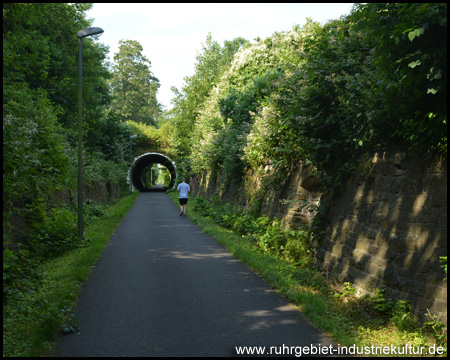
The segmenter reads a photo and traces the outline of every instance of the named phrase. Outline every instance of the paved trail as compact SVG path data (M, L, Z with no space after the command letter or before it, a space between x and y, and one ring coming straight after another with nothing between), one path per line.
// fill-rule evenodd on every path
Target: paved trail
M236 356L235 346L266 346L266 351L271 346L308 346L312 344L326 346L331 344L330 340L303 318L300 312L289 305L285 299L274 291L259 277L231 255L226 249L205 233L186 217L179 217L179 209L165 193L150 192L139 194L134 204L115 232L87 282L83 287L76 310L80 331L60 337L57 346L57 356L230 356Z

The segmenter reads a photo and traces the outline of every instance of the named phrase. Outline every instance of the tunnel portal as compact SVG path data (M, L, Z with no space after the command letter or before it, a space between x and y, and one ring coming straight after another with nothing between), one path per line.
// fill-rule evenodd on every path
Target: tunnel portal
M132 187L140 192L149 191L151 189L147 189L144 184L143 177L145 169L154 164L160 164L168 169L170 176L170 183L168 187L169 189L173 187L175 182L176 176L176 171L174 163L165 155L160 153L153 152L149 152L141 155L135 158L133 163L129 171L129 177Z

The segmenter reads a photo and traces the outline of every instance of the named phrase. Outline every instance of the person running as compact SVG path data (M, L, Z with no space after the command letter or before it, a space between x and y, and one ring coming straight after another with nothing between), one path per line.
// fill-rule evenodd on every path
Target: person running
M179 193L180 211L181 211L179 216L185 215L186 217L186 207L188 200L188 194L190 191L190 186L186 183L186 179L184 178L183 178L181 183L178 185L177 190Z

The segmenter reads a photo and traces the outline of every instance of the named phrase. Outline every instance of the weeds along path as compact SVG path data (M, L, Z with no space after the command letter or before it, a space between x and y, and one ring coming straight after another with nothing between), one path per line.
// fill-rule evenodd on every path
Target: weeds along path
M79 331L60 337L57 346L56 356L234 356L238 346L265 346L268 353L270 346L331 346L331 342L326 336L314 327L292 306L246 266L237 260L222 246L187 218L179 216L179 209L166 193L149 192L139 194L129 212L119 225L89 278L83 287L75 312L78 318Z

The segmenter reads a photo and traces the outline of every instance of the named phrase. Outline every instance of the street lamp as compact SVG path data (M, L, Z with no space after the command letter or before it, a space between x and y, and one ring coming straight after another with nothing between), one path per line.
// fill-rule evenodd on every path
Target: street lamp
M79 239L82 240L83 238L83 201L82 178L82 38L84 37L103 34L104 30L98 27L90 27L77 32L77 36L79 39L79 72L78 95L78 231Z

